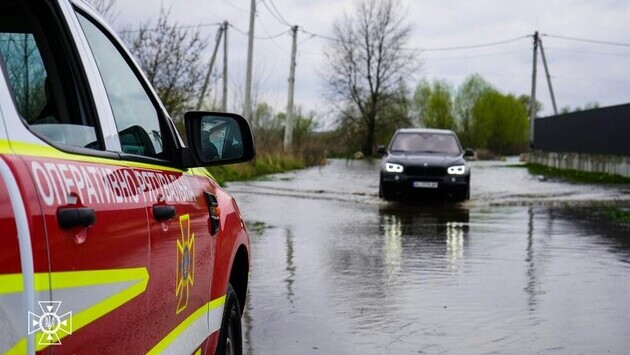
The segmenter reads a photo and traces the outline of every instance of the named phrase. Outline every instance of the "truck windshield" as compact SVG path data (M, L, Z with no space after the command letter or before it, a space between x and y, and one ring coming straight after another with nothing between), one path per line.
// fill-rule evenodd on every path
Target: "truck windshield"
M450 155L457 155L461 154L461 148L455 136L451 134L435 133L398 133L395 137L392 143L390 151L395 152L422 153L430 153Z

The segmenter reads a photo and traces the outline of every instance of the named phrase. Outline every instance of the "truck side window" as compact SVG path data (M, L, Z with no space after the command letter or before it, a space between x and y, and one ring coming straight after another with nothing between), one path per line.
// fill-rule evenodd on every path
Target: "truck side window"
M51 11L43 2L19 2L11 0L0 3L0 54L18 113L30 130L53 143L95 149L102 149L94 122L94 118L87 114L83 98L67 55L59 35L59 30L46 14Z
M158 113L150 98L136 75L119 50L106 34L102 31L91 21L81 14L77 14L94 56L105 86L119 134L122 150L125 153L162 159L164 151L162 139L162 132Z

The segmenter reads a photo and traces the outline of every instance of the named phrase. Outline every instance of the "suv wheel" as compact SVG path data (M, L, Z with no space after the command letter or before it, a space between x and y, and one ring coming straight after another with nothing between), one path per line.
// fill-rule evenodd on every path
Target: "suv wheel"
M394 199L392 195L387 193L386 192L383 187L382 182L380 182L379 185L379 197L384 200L387 201L391 201Z

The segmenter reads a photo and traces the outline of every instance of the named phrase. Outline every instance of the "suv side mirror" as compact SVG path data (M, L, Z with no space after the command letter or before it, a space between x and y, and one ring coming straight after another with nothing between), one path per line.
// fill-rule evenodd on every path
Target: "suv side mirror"
M382 145L381 145L377 147L377 153L382 156L386 155L387 153L385 147Z
M475 153L473 149L467 148L466 150L465 148L464 154L464 158L470 157L474 157L475 155Z
M237 114L210 112L194 111L185 113L185 127L190 151L199 166L210 166L230 164L248 161L254 158L255 154L254 142L251 129L245 118Z

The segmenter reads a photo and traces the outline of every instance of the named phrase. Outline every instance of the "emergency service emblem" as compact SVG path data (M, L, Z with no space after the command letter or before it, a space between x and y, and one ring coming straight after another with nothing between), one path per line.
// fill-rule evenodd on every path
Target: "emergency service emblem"
M181 233L181 238L177 240L176 294L178 301L176 315L183 311L187 307L189 295L189 289L194 283L194 233L190 234L190 214L180 216L179 220Z
M61 316L58 312L62 302L60 301L38 301L42 313L41 315L28 311L28 333L32 334L37 332L41 332L41 336L38 337L38 345L46 346L53 345L61 345L61 341L58 333L60 332L68 334L72 334L72 312L68 312L62 315Z

